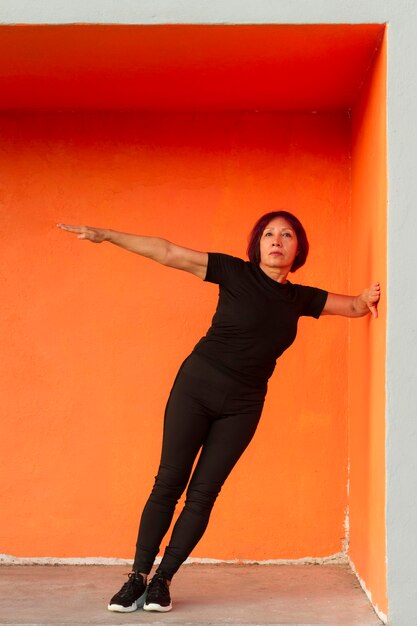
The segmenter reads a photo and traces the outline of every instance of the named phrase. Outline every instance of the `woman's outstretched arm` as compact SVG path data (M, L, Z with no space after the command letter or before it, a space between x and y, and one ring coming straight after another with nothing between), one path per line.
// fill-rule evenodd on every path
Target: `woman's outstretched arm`
M64 230L78 234L78 238L88 240L94 243L100 243L107 241L132 252L151 259L159 263L176 269L180 269L191 273L203 279L205 278L207 269L208 257L208 253L185 248L177 245L163 238L143 236L106 229L87 226L76 226L65 224L57 224L58 227Z
M371 313L376 319L378 316L378 310L377 308L380 297L380 283L374 283L357 296L351 296L339 294L329 293L325 306L321 314L328 314L345 316L350 317L361 317Z

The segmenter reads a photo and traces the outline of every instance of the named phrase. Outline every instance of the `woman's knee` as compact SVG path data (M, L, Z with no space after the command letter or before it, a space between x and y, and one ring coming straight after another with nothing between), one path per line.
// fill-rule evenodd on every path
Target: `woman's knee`
M176 503L184 491L187 483L188 477L187 473L180 469L170 466L161 465L158 471L152 490L150 499L154 501L157 500L168 500Z
M221 490L221 485L213 484L214 485L200 484L196 484L190 485L187 491L185 504L185 508L195 513L202 514L206 514L210 512Z

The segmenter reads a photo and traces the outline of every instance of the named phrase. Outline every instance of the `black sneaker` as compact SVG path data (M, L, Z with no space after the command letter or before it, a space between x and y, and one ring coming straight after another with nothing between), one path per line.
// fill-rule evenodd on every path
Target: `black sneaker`
M108 605L108 610L120 612L132 612L143 606L143 604L146 592L146 585L142 576L139 572L133 571L128 576L128 580L122 587L118 593L113 596Z
M149 583L146 596L146 600L144 604L143 609L147 611L154 611L165 612L170 611L172 607L168 583L161 573L156 572L156 573Z

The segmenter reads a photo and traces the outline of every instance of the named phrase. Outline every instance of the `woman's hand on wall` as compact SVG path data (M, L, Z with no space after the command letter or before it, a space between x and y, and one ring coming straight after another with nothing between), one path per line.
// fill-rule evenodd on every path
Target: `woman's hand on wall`
M364 304L369 310L372 314L374 318L378 318L378 311L377 307L380 299L380 283L374 283L368 288L363 291L360 297Z

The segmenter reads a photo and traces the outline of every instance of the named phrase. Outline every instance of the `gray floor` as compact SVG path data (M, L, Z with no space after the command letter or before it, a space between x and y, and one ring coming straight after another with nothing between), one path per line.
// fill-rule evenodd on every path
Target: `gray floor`
M164 624L197 625L201 626L227 624L323 626L376 626L382 624L348 565L342 564L320 565L247 565L218 564L212 565L184 565L172 582L173 611L165 614L145 612L141 610L131 613L115 613L107 610L107 602L126 580L129 566L8 565L0 566L0 624L33 625L77 625L92 624L107 625L150 624L157 626Z

